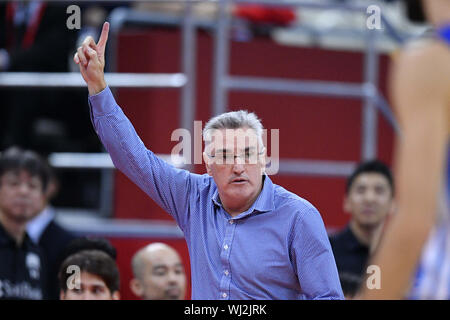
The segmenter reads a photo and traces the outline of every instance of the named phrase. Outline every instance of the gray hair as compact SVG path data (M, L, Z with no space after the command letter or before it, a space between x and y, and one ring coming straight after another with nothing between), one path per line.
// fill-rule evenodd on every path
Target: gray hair
M212 138L212 135L215 130L226 129L232 129L249 128L254 130L256 134L258 139L258 143L262 146L264 146L262 137L263 133L263 128L262 124L260 120L255 113L244 110L240 110L238 111L233 111L225 113L219 115L214 117L207 122L203 130L203 139L205 143L210 142Z

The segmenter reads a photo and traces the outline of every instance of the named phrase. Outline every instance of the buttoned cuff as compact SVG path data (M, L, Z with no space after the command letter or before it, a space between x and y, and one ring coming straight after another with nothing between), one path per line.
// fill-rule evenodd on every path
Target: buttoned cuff
M117 104L111 91L108 85L102 91L94 95L88 97L88 99L91 106L92 112L94 116L101 116L109 114L113 112L116 108Z

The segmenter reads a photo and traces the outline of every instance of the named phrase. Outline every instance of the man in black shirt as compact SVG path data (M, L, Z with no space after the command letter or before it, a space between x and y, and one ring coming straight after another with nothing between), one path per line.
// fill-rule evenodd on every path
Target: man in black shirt
M344 229L331 237L330 240L338 269L342 288L345 296L349 298L353 297L360 285L366 272L367 263L371 249L375 245L383 227L386 217L394 210L394 185L392 175L390 169L383 163L376 160L361 163L348 179L346 187L346 194L343 207L345 212L351 213L351 219Z
M0 160L0 299L30 299L37 300L46 298L45 285L45 269L43 256L39 248L31 241L26 232L26 224L42 206L42 201L48 180L48 168L36 153L29 151L24 151L17 148L11 148L2 153Z
M33 242L41 248L45 258L44 262L47 267L47 288L46 286L47 299L52 300L59 300L59 285L58 274L63 258L64 251L71 241L77 238L76 235L62 227L56 220L57 210L52 206L50 202L58 192L59 188L59 181L55 171L47 162L49 170L49 179L43 201L44 208L39 212L37 216L27 223L27 233Z

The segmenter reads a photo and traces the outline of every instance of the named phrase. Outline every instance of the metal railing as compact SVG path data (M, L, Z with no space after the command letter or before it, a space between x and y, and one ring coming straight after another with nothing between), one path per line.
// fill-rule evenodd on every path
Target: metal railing
M57 73L31 72L2 72L0 75L0 87L15 87L19 88L23 87L74 88L81 88L86 86L85 82L79 72ZM181 88L185 86L187 82L187 78L183 73L173 74L143 74L121 73L110 73L105 73L105 79L109 87L114 88Z

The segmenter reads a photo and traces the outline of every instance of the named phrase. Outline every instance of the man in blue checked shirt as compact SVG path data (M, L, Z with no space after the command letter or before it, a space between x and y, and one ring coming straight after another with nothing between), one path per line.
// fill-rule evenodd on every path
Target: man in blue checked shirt
M184 233L189 250L192 273L192 299L344 299L335 262L323 222L319 213L309 202L273 183L265 173L265 151L262 141L262 126L255 114L242 111L225 113L210 120L204 128L205 149L203 156L208 174L200 175L176 168L163 161L146 148L131 124L115 101L104 79L104 53L110 24L105 23L98 44L89 36L78 49L74 58L89 89L92 122L97 133L116 166L174 218Z

